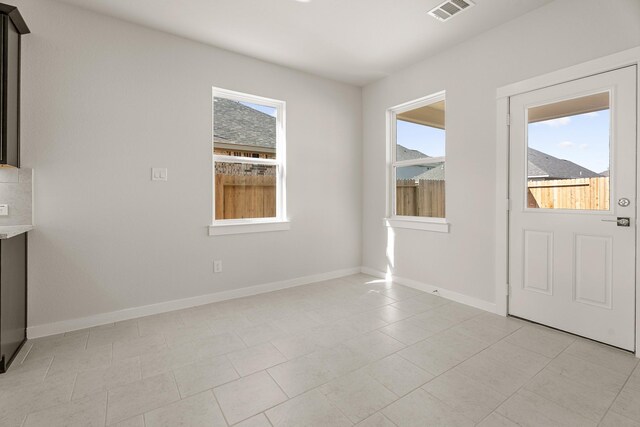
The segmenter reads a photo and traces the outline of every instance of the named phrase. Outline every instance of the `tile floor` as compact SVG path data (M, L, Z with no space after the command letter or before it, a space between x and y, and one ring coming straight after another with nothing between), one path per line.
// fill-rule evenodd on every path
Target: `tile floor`
M8 373L0 376L0 426L239 426L517 426L640 426L640 366L633 355L566 334L513 319L504 318L399 285L387 283L362 274L321 283L28 341Z

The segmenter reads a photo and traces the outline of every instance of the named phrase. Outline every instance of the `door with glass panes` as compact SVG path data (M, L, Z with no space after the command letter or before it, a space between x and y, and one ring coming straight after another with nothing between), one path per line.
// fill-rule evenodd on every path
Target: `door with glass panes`
M631 66L510 97L510 183L509 252L510 314L628 350L635 348L635 244L636 208L636 66Z

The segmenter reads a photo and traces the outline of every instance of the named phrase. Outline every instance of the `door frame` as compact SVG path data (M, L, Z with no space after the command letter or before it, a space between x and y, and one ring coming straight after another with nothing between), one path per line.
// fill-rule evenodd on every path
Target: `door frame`
M640 46L627 50L511 84L498 88L496 95L497 104L496 125L496 192L495 235L496 240L495 255L495 266L496 278L495 291L496 313L503 316L508 316L509 246L509 148L510 141L509 122L510 97L524 93L552 86L629 66L636 65L636 102L637 106L636 125L636 146L640 149L640 99L638 86L640 82ZM640 359L640 288L637 283L640 276L640 266L638 262L640 234L640 227L636 225L636 255L635 260L636 278L635 355ZM636 218L639 218L640 186L640 155L636 154L637 171L636 182Z

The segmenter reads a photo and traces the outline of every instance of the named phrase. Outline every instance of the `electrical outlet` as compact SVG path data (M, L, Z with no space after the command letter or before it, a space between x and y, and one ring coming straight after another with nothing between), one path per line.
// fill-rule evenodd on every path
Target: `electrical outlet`
M166 168L152 168L152 175L151 179L155 181L167 181L168 177L168 172Z
M9 205L7 204L0 204L0 216L8 216L9 214Z
M222 271L222 260L214 260L214 273L221 273Z

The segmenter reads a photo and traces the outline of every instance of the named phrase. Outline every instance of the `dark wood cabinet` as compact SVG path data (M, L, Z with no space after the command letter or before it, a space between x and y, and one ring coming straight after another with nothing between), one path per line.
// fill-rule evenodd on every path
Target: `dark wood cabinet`
M27 278L26 274L27 246L27 232L7 239L0 240L0 373L4 373L26 339L26 304Z
M0 3L0 164L5 164L20 167L20 144L19 140L20 116L20 77L21 35L29 33L29 29L16 7Z

